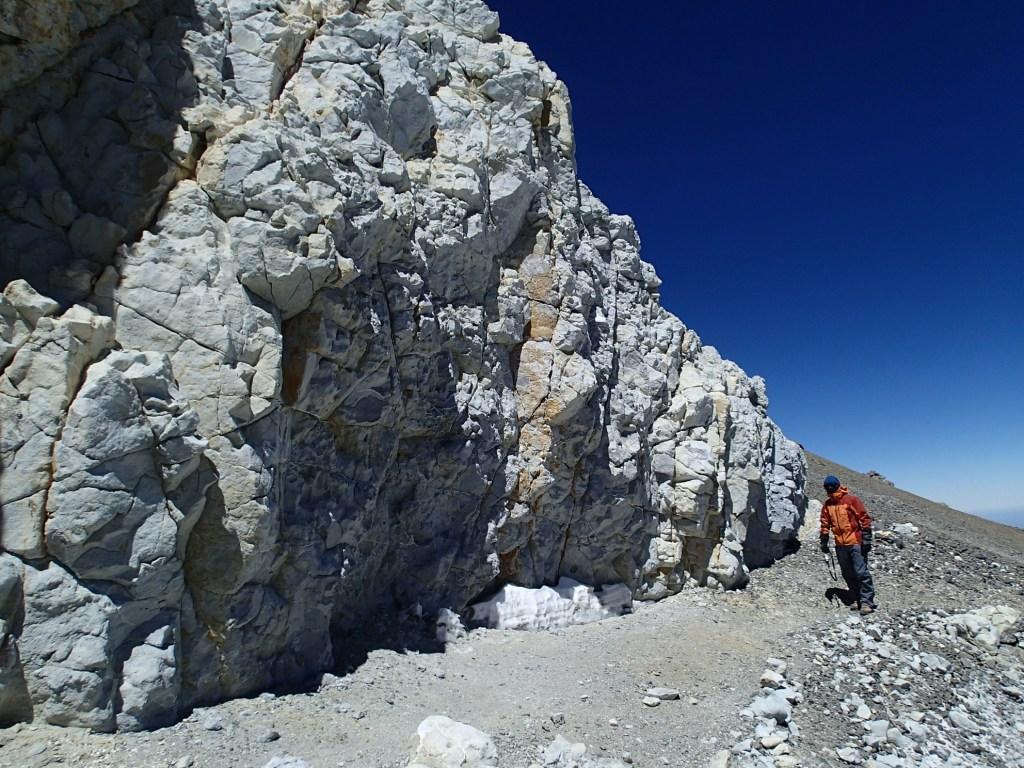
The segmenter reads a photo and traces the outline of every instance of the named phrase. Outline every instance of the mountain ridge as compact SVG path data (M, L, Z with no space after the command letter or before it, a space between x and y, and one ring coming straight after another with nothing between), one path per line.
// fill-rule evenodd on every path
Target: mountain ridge
M969 539L979 535L988 547L1015 562L1024 563L1024 530L958 510L950 506L886 484L884 480L880 480L826 459L805 449L804 453L808 461L808 495L822 502L825 497L821 485L825 475L834 474L850 487L853 493L871 498L897 498L904 504L903 508L916 510L912 522L935 533L941 534L955 531ZM887 513L892 504L884 504L883 514Z

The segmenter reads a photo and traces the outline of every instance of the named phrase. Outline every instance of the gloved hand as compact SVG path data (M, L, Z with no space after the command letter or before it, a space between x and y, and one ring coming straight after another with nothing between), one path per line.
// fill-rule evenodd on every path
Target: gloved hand
M872 547L873 541L873 531L870 527L862 531L862 535L861 552L865 560L868 556Z
M829 545L829 536L826 534L820 534L820 548L823 553L827 553L829 550L828 543Z

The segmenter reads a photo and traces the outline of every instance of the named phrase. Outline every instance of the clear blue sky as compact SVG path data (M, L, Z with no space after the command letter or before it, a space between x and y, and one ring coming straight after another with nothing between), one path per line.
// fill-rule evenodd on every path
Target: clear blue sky
M503 0L489 4L502 15L502 31L526 42L567 82L573 101L580 176L613 210L636 218L644 253L663 279L663 303L720 352L767 379L772 415L788 434L811 450L862 471L875 468L908 490L974 512L1002 509L1024 513L1020 483L1024 476L1024 4L1011 2L715 2L583 3L564 0Z

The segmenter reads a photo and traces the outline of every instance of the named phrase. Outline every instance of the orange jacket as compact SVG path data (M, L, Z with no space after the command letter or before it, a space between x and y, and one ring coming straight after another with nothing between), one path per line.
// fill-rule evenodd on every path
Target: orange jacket
M837 546L850 546L862 543L862 531L871 529L872 521L866 508L859 498L849 493L845 486L841 486L836 492L830 494L821 511L820 522L820 533L826 537L831 529Z

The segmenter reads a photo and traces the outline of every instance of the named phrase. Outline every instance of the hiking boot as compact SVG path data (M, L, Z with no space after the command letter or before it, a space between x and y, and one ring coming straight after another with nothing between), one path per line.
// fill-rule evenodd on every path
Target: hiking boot
M852 611L860 611L861 609L861 605L859 602L852 604L849 606L849 610Z
M872 614L875 610L875 608L869 605L865 605L860 608L860 613L863 615L867 615Z

